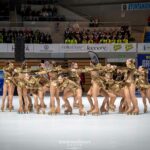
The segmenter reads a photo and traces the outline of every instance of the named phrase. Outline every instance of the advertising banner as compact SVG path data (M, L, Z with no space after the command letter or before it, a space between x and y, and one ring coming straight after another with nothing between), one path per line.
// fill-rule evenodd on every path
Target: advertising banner
M148 69L149 74L148 75L148 79L150 83L150 54L138 54L137 58L137 62L138 66L142 66Z
M7 50L7 44L0 44L0 52L6 52Z
M140 43L137 45L137 49L138 53L150 53L150 43Z
M34 44L25 44L25 52L28 53L34 52Z
M34 44L34 53L59 53L59 44Z
M59 51L65 53L74 53L83 52L87 52L86 48L86 44L59 44Z
M0 70L0 95L2 95L3 91L3 83L4 81L3 76L3 72L4 71Z
M7 44L7 52L11 52L14 53L15 49L15 44Z
M111 44L110 47L110 52L136 52L136 43L127 43L123 44L121 43L117 43L115 44Z
M109 52L113 52L118 53L116 52L128 53L132 53L130 52L136 53L134 52L141 53L150 53L150 43L114 43L110 44L25 44L25 52L28 53L85 53L89 51L93 51L98 53ZM0 44L0 52L10 52L14 53L15 49L15 44Z
M149 10L150 8L150 2L146 2L144 3L131 3L127 4L127 10Z

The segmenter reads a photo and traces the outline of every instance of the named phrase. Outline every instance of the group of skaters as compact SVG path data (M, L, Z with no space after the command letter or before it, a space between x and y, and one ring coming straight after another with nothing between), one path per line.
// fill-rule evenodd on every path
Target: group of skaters
M64 68L53 61L50 63L41 63L38 68L33 68L28 66L27 62L23 62L20 66L15 67L12 62L7 62L3 69L4 73L4 80L2 101L1 108L2 113L7 109L11 112L14 108L13 103L13 99L15 87L17 88L19 106L18 113L28 113L33 112L46 114L46 106L49 109L48 114L60 114L61 109L63 106L65 114L72 114L74 108L78 109L80 115L84 115L88 114L97 115L110 112L116 110L115 102L117 97L121 97L119 108L119 112L122 113L134 115L139 115L139 108L137 98L135 94L137 89L141 92L142 99L144 106L144 113L148 112L147 111L147 99L150 103L150 86L148 80L148 71L143 67L136 68L135 64L135 60L131 59L127 59L124 67L109 64L103 65L90 60L89 66L85 66L84 68L79 68L78 63L73 61L68 68ZM82 91L80 75L81 73L90 74L91 78L91 84L89 89L86 95L89 103L90 108L89 110L85 110L82 100L83 91ZM46 92L50 92L50 99L49 106L45 105L44 99ZM105 97L104 98L101 106L99 106L98 99L99 96ZM73 97L73 106L70 104L69 97ZM60 95L62 96L63 104L61 107L60 103Z

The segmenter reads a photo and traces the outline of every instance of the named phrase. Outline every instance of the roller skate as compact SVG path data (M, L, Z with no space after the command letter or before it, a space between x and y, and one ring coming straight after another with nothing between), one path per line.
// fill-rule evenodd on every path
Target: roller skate
M101 106L100 111L101 114L106 113L108 113L108 110L103 106Z
M4 105L1 106L1 111L4 112Z
M100 113L99 109L95 109L92 111L92 115L99 115Z
M55 115L56 114L55 109L53 106L48 113L48 115Z
M144 113L147 113L147 106L144 106Z
M57 107L55 111L56 114L60 114L60 107Z
M18 112L20 114L24 113L23 112L23 108L21 107L19 107Z
M139 113L139 109L137 108L135 108L132 112L133 115L138 115Z
M86 115L86 111L85 113L84 109L80 109L79 112L79 113L81 116L85 116Z
M126 110L127 115L132 115L133 109L132 108L128 108L127 112Z
M71 116L72 112L72 108L70 107L69 107L63 112L66 114L70 114Z
M109 108L110 111L114 112L115 110L115 106L114 105L110 105Z
M24 113L27 114L29 113L29 111L28 107L24 109Z
M13 108L12 106L9 106L9 112L12 112Z
M91 114L95 107L93 105L90 110L87 111L87 114Z

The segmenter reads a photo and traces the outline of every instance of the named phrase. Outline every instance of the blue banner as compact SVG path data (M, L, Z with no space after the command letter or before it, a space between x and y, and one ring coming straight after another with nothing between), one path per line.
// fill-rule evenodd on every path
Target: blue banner
M127 5L127 9L130 10L146 10L150 9L150 2L147 2L143 3L130 3Z
M137 64L138 66L142 66L148 69L148 79L150 84L150 54L138 54L137 59Z
M3 91L3 83L4 81L3 72L4 71L0 70L0 95L2 95Z

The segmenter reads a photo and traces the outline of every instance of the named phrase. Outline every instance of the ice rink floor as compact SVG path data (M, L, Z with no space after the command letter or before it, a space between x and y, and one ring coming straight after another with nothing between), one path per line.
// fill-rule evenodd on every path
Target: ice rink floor
M125 114L119 114L118 109L113 113L105 114L98 116L93 116L89 115L85 116L80 116L76 113L79 111L75 109L73 115L63 115L63 108L61 115L52 116L32 113L28 114L17 114L18 102L18 97L14 97L14 111L10 113L9 111L1 112L0 110L0 150L150 150L150 107L148 103L148 113L143 114L143 106L141 98L138 98L139 105L140 109L140 115L134 116L128 116ZM89 104L84 96L83 101L86 110L90 109L89 108ZM49 107L49 97L45 97L45 101ZM117 108L121 98L117 98L116 104ZM99 105L102 102L102 98L99 98ZM70 102L73 102L72 98L70 98ZM1 104L1 96L0 98L0 106Z

